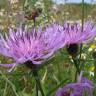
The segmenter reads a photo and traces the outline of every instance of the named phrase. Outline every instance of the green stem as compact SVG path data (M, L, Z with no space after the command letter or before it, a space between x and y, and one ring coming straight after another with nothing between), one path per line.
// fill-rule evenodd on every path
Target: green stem
M78 73L79 74L80 74L80 70L79 65L77 62L77 59L76 58L72 58L75 66Z
M84 21L84 0L82 0L82 20L81 18L82 22L82 31L83 33L83 29Z
M82 23L82 27L81 31L83 32L84 27L83 29L84 26L84 0L82 0L82 19L81 17L82 22L80 23ZM80 50L80 58L81 58L82 46L82 45L81 43Z
M77 63L77 59L72 57L74 64L76 68L75 79L74 80L76 83L77 79L78 74L80 74L80 70L79 63Z
M81 21L82 19L81 24L82 22L82 27L81 31L83 32L84 27L83 29L84 25L84 0L82 0L82 16ZM82 47L82 43L80 46L80 59L81 59Z
M38 69L37 71L35 66L35 69L32 70L32 72L36 82L36 87L37 85L42 95L43 96L45 96L43 90L41 86L40 80L38 74ZM38 94L38 93L37 92L37 94Z
M38 96L38 85L36 83L36 96Z
M75 83L77 81L77 77L78 73L76 69L75 77L75 81L74 79Z
M82 27L81 31L83 32L84 27L83 29L84 25L84 0L82 0L82 18L81 19ZM80 58L81 60L82 48L83 45L81 43L80 48L80 54L79 61L79 66L80 64L80 60L81 62Z

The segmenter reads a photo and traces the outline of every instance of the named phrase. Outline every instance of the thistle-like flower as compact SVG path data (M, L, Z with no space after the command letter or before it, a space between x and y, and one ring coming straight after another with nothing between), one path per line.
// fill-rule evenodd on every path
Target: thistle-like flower
M12 67L12 68L19 64L27 64L27 66L32 67L31 64L40 64L53 55L53 53L57 51L57 50L61 48L65 45L63 39L63 31L59 31L64 29L60 26L56 24L54 24L50 26L45 28L45 30L42 30L42 28L38 28L38 30L34 29L30 32L26 31L28 30L24 30L21 28L17 28L16 30L18 31L14 32L12 29L9 29L9 33L4 36L1 35L0 38L0 54L4 55L5 56L13 58L14 62L15 63L9 64L0 64L1 66L6 67Z
M77 53L78 49L78 45L84 43L88 43L93 40L93 39L96 35L96 29L92 23L90 22L86 22L83 26L83 27L78 23L71 24L69 23L65 23L63 28L65 33L65 37L67 46L67 50L71 56L72 54L73 56L74 52Z
M69 84L62 88L59 88L57 91L55 96L85 96L86 93L86 96L94 96L92 95L93 91L93 86L92 82L87 79L88 78L83 78L80 76L77 82L78 83L73 83Z

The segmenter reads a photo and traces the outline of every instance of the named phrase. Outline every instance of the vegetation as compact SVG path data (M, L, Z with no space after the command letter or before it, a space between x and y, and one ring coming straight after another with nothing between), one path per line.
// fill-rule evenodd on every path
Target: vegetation
M0 0L0 33L4 35L4 33L8 33L8 28L11 27L15 29L17 27L22 25L23 27L27 26L30 30L34 25L34 21L32 16L34 16L34 11L38 12L38 9L43 10L41 11L36 16L36 27L48 25L54 22L58 22L59 24L63 25L65 21L74 22L78 22L82 23L82 3L78 4L68 4L70 3L64 4L59 4L61 5L56 4L50 0L40 0L40 3L39 0L13 0L15 2L8 2L12 0ZM47 94L44 96L55 96L56 91L59 87L63 87L67 84L75 82L76 76L75 78L76 73L76 69L73 62L71 57L66 50L66 48L61 48L54 56L54 57L40 66L39 75L40 81L41 79L41 84L45 94ZM0 67L0 96L36 96L36 83L34 77L30 72L31 70L24 65L21 65L16 67L13 71L9 73L7 68L4 68ZM92 55L94 51L96 48L96 40L94 39L91 44L87 45L88 44L84 44L82 47L82 52L80 60L81 68L84 72L83 76L87 77L87 78L93 82L94 87L94 91L93 95L96 96L96 61L93 55ZM85 21L89 20L94 22L95 24L96 18L96 5L94 4L88 4L84 3L84 21ZM9 63L13 62L11 58L7 58L1 55L0 56L0 62L3 63ZM42 96L40 93L40 89L39 91L39 95L37 96Z

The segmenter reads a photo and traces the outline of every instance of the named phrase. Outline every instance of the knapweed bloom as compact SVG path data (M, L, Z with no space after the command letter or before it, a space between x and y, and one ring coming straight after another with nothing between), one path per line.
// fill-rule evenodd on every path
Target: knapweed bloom
M47 47L47 50L51 50L55 51L56 50L64 47L66 43L64 37L65 39L64 30L63 32L63 27L58 24L54 23L55 24L52 24L48 26L46 26L44 31L42 35L43 40L44 40L47 45L46 49Z
M73 24L69 23L65 23L63 27L63 28L65 35L66 43L67 47L67 51L68 51L70 55L73 55L75 51L75 54L78 50L78 45L81 44L86 43L90 43L90 40L91 42L96 35L96 27L94 27L94 26L91 22L87 21L89 22L84 23L83 27L79 24L81 23L75 23Z
M81 76L77 83L73 83L69 84L62 88L59 88L57 91L55 96L89 96L93 96L92 92L93 94L93 85L91 81L90 82L87 78L83 78ZM85 95L85 94L86 94L87 95Z
M60 48L64 46L64 41L62 40L64 35L63 35L62 31L59 31L63 28L57 24L54 24L49 27L46 27L45 30L42 30L42 28L34 29L30 32L29 33L27 29L25 30L24 30L21 28L17 28L15 32L14 31L14 30L10 28L9 31L9 33L4 36L1 35L0 38L0 54L1 54L8 57L13 58L14 62L15 63L9 64L0 64L1 66L6 67L12 67L12 68L17 65L20 64L26 64L31 67L30 63L35 64L41 64L45 60L51 57L54 53L55 52Z

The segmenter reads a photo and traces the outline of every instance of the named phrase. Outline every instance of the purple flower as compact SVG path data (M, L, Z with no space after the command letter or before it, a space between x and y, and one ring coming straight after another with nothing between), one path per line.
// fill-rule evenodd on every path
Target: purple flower
M29 30L24 30L21 28L17 28L15 33L13 30L13 29L10 28L8 34L5 34L5 39L1 34L0 37L0 54L4 55L5 56L10 57L14 59L14 63L10 64L0 64L1 66L6 67L14 67L19 64L23 64L28 61L31 61L33 65L34 64L40 64L53 55L53 53L57 51L57 50L61 48L65 45L63 40L64 34L63 36L63 31L59 31L64 29L60 26L56 24L54 24L50 26L45 28L45 30L42 30L42 28L38 28L38 30L34 29L30 32L27 31Z
M77 83L73 83L69 84L62 88L59 88L57 91L55 96L85 96L84 94L86 93L87 95L86 96L94 96L92 94L93 90L93 86L92 82L85 78L80 77L79 81Z
M91 22L86 22L83 27L83 30L82 27L79 23L69 24L71 23L65 23L63 27L63 30L65 34L65 38L64 38L66 42L66 44L67 50L70 55L74 57L77 55L79 47L78 46L79 44L86 43L90 43L96 35L96 29Z
M96 29L92 23L90 22L86 22L83 27L83 32L82 29L82 25L81 27L79 23L69 24L71 23L66 23L64 24L64 28L63 29L65 33L65 37L67 44L67 45L74 44L88 43L93 40L93 39L96 35Z
M54 23L56 24L52 24L50 25L45 27L45 29L43 33L43 36L42 36L45 41L45 42L47 45L47 50L54 50L54 51L61 48L65 46L66 43L64 37L65 39L64 30L63 32L63 27L58 24Z

